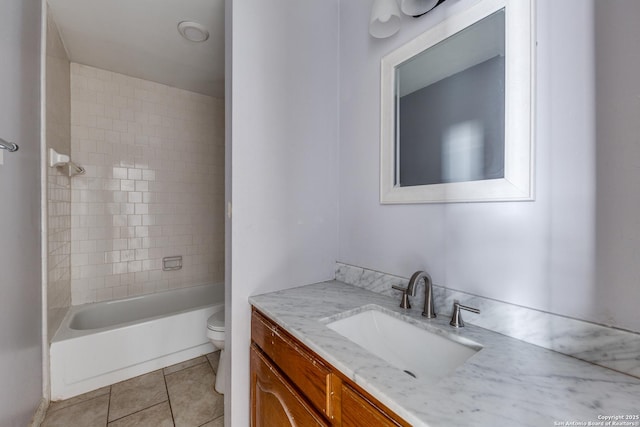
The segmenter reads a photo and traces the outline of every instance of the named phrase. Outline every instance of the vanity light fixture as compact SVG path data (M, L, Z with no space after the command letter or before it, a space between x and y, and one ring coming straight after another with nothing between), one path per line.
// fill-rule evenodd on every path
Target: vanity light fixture
M369 31L372 36L376 38L386 38L391 36L397 32L400 28L400 10L396 1L397 0L374 0L371 12L369 28Z
M202 25L195 22L189 21L183 21L178 24L178 30L181 35L186 39L192 42L203 42L209 39L209 31Z
M419 17L427 13L445 1L446 0L401 0L401 9L404 14L411 16L415 18Z
M399 8L396 0L374 0L370 16L369 31L371 35L376 38L387 38L399 31L401 17L400 8L404 14L417 18L427 13L445 1L446 0L400 0L401 4Z

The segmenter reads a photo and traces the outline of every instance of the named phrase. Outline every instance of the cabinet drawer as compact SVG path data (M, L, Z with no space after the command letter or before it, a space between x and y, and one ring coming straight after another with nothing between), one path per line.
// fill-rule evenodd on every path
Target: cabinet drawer
M330 416L330 410L328 398L328 391L330 387L330 369L320 359L316 357L307 349L272 322L258 312L253 310L252 317L252 339L262 350L298 388L316 408L328 417Z
M343 383L341 390L342 418L342 427L360 427L365 426L388 427L399 427L407 424L406 423L396 420L377 406L374 402L370 401L355 390Z

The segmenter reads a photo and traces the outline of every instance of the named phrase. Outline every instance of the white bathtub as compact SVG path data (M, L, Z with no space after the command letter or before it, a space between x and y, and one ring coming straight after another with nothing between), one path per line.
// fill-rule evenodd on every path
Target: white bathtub
M224 283L175 290L125 299L71 307L52 341L50 351L51 375L51 400L66 399L120 381L196 357L215 350L206 337L207 319L213 313L224 309Z

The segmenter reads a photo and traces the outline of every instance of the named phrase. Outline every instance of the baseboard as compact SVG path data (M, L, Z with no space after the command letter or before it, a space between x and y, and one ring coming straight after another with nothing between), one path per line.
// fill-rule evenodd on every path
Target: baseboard
M40 426L44 420L48 406L49 406L49 401L43 397L40 402L40 403L33 416L29 425L29 427L40 427Z

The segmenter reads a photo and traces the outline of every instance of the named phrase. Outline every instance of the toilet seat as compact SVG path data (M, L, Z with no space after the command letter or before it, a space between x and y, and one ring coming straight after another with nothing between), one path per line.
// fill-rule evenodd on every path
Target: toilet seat
M207 326L209 330L217 332L225 332L225 325L224 321L225 315L224 309L215 313L208 318L207 322Z

